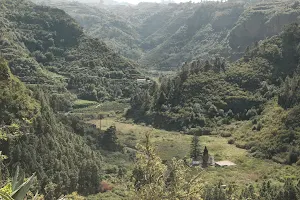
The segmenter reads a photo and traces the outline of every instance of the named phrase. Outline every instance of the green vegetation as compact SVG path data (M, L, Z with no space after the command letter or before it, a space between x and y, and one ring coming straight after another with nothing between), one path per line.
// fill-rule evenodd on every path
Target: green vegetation
M115 199L194 199L215 200L244 199L261 200L300 199L299 187L300 143L300 91L299 59L300 25L293 23L283 29L284 25L298 20L300 3L282 2L216 2L169 4L142 3L131 7L118 6L97 8L77 3L54 3L76 18L89 35L99 37L108 43L88 37L75 20L61 10L35 4L25 0L0 0L0 199L7 199ZM174 71L152 79L146 78L138 68L138 63L157 69ZM228 160L237 164L229 167L209 166L213 159L220 161ZM189 157L196 161L201 158L202 166L197 168ZM20 167L25 173L17 173L11 180L11 174ZM161 72L144 70L152 76ZM182 66L176 73L172 68L177 66ZM227 58L240 59L231 63ZM40 191L35 196L31 191Z
M212 58L218 56L235 60L241 57L245 49L253 43L262 39L273 36L280 33L285 25L294 22L299 22L298 18L300 14L299 10L294 2L282 0L283 1L268 1L252 0L236 1L232 0L221 3L212 1L200 3L184 3L178 4L172 3L166 4L148 3L142 2L135 6L120 5L112 6L106 6L101 4L89 5L78 3L60 3L54 2L47 4L58 7L64 10L78 21L89 35L103 40L115 51L126 57L137 61L149 69L164 70L172 70L180 66L184 62L189 62L193 60Z
M73 97L69 95L66 89L74 93L80 98L85 100L98 101L111 100L130 96L130 91L134 85L134 79L140 74L136 67L138 66L130 61L119 56L113 52L102 42L97 39L92 39L84 35L82 28L69 16L65 12L58 9L41 6L36 5L27 1L6 1L2 0L0 9L1 13L1 23L0 40L1 54L7 60L13 74L18 76L22 81L28 84L40 84L44 87L56 93L54 99L60 101L58 109L68 110Z
M12 179L11 183L7 183L4 187L0 189L0 197L5 200L22 200L25 198L30 196L29 191L29 190L33 183L35 176L36 175L33 175L24 182L25 176L24 178L24 174L22 175L20 174L19 167L17 167L14 177ZM32 195L32 200L37 200L38 196L38 193L36 193L33 197Z
M243 59L231 64L225 62L219 58L203 62L199 60L184 64L176 76L163 78L159 85L155 84L142 91L137 90L136 94L131 99L131 105L132 109L127 112L127 116L132 117L138 122L145 122L154 126L171 130L180 130L186 133L202 135L220 134L226 137L234 136L229 141L241 148L249 149L256 156L275 160L281 163L291 164L296 163L299 159L300 152L298 148L299 139L298 120L299 87L298 62L299 26L298 24L290 24L282 34L260 42L248 48ZM237 123L238 129L229 124Z
M4 168L1 167L4 177L10 172L6 169L13 169L17 164L28 174L36 172L39 186L36 188L44 194L46 199L58 198L62 194L72 192L76 188L81 186L82 180L79 183L79 172L85 170L85 162L82 162L83 157L87 163L98 166L102 163L100 152L94 151L83 135L88 134L97 138L97 130L92 129L75 118L69 119L63 116L56 115L51 108L47 94L42 91L39 87L34 88L31 92L14 76L11 74L7 65L2 58L1 63L1 74L5 74L5 78L1 77L1 92L7 95L1 95L1 134L6 135L7 139L1 141L1 151L9 157L3 161ZM93 177L88 177L84 180L90 182L89 178L93 178L98 174L93 174ZM80 133L81 135L74 134L73 132ZM97 190L89 191L96 193ZM94 184L98 185L98 182Z
M97 105L98 103L94 101L82 100L76 100L74 103L73 108L85 108L90 106Z
M174 157L168 165L163 164L161 158L156 155L153 147L150 142L149 134L146 134L145 146L140 146L137 148L138 152L136 156L137 161L134 168L133 173L134 183L134 187L136 191L133 199L142 199L146 200L159 199L201 199L202 190L203 186L202 181L200 178L200 174L194 177L190 177L191 175L189 166L186 165L183 160L176 160Z
M194 136L191 143L190 157L195 160L201 155L201 151L200 147L199 140L198 136L194 135Z

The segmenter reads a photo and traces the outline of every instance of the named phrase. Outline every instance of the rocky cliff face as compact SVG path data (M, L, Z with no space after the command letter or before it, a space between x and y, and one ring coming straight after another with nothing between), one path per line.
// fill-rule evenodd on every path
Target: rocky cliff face
M299 22L300 10L291 3L278 1L279 2L272 2L263 4L259 4L252 6L245 10L238 20L236 25L231 31L229 37L229 43L231 48L235 51L245 51L246 47L252 44L252 43L277 34L281 32L285 25L295 22Z
M225 3L210 2L202 3L161 4L151 3L141 3L136 6L124 6L102 7L95 8L76 3L68 4L54 4L76 18L85 29L88 34L102 39L114 49L125 57L137 60L142 64L149 68L153 68L161 70L167 70L178 67L184 62L200 58L205 59L219 56L234 60L239 59L247 47L255 42L280 33L285 25L299 21L300 11L294 1L275 1L267 0L262 3L258 3L255 1L229 1Z

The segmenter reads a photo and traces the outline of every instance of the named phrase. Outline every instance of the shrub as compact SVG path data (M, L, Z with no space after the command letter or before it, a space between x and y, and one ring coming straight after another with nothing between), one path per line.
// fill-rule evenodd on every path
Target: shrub
M252 108L248 110L246 114L247 119L249 119L257 115L257 111L253 108Z
M227 117L222 119L222 124L226 124L229 125L230 123L230 119Z
M99 191L102 193L109 191L111 191L113 188L114 187L105 181L101 181L99 188Z
M116 166L112 166L114 167L111 167L107 169L106 168L106 173L109 174L116 174L118 171L118 167Z
M293 150L291 151L290 151L287 157L287 164L293 164L298 162L298 159L299 153Z
M286 127L290 128L294 128L293 129L297 127L300 127L300 106L295 106L297 107L292 108L290 112L288 113L285 123Z
M228 144L234 144L235 143L235 139L233 138L231 138L228 140Z
M237 148L246 149L246 144L244 143L239 143L241 142L236 143L235 141L235 144Z
M221 136L224 137L231 137L232 135L230 132L224 131L222 133L221 131Z
M227 110L229 111L225 114L229 117L233 117L234 115L233 111L230 109L231 110Z
M212 133L212 129L210 128L204 128L206 127L202 128L201 127L201 131L202 135L211 135Z
M293 5L292 6L293 9L297 9L300 3L299 1L295 1Z
M193 135L200 136L202 135L202 131L201 128L193 128L189 130L188 133L189 135Z
M262 123L260 122L259 122L256 129L258 130L256 131L260 131L263 127Z
M47 62L49 62L53 60L54 58L54 57L53 53L49 52L48 51L45 55Z
M217 107L213 105L211 105L208 110L208 113L210 117L213 117L217 115L218 113Z

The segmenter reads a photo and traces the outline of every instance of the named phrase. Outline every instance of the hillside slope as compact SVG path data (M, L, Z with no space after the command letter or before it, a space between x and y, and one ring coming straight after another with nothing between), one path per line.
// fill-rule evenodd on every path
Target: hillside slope
M137 69L137 65L116 54L112 51L102 42L97 39L91 39L84 34L80 26L69 16L64 11L43 6L38 6L32 3L25 1L7 1L1 0L0 15L1 30L0 31L0 49L3 57L8 60L12 73L18 76L24 82L28 84L35 84L39 83L58 91L67 88L76 94L80 98L91 100L102 100L121 97L129 97L128 91L133 84L136 77L140 74Z
M298 24L291 24L279 35L255 44L246 51L243 58L231 64L217 57L212 60L203 61L199 60L184 64L180 72L172 77L163 78L159 86L154 85L145 90L138 90L131 100L132 109L128 112L128 116L161 128L172 130L181 130L190 134L218 134L228 137L234 135L230 143L236 142L237 146L251 150L255 155L267 158L272 158L278 162L291 164L297 162L300 154L299 147L299 82L299 58L300 28ZM237 125L229 125L232 123Z
M72 109L72 102L78 97L84 99L102 101L109 99L129 98L136 81L136 76L140 75L135 64L111 51L104 43L97 39L92 39L85 35L79 25L68 15L64 11L43 6L39 6L27 1L0 0L0 118L0 135L7 135L7 141L0 140L0 151L9 158L1 162L1 169L6 179L10 177L17 165L25 172L26 176L35 172L37 177L37 184L33 189L43 195L46 200L58 199L61 195L65 195L76 191L84 195L99 193L99 184L105 175L107 166L118 167L108 162L104 161L102 135L100 130L91 125L85 124L80 118L64 113ZM122 162L127 156L120 154L118 161Z
M87 194L99 192L95 187L100 181L100 173L99 168L103 164L101 155L98 150L92 149L83 136L89 133L92 137L93 130L90 128L88 133L87 128L89 128L77 119L72 119L72 123L68 122L66 117L55 115L49 105L48 95L39 88L30 91L19 79L12 75L4 59L0 57L0 101L1 105L0 114L0 132L8 137L7 141L0 141L0 150L9 157L4 163L4 168L0 168L2 172L12 171L18 165L28 174L36 172L39 184L38 189L41 194L45 194L45 199L53 199L57 198L62 194L66 194L78 190ZM94 176L84 175L79 174L92 168ZM85 185L86 181L89 185ZM71 124L77 124L76 126Z
M296 4L292 1L265 1L261 3L242 3L244 1L219 3L214 2L204 3L159 4L153 3L141 3L136 6L97 6L91 7L83 4L75 3L53 3L52 6L56 6L63 9L77 20L84 28L89 35L102 39L116 51L127 57L138 61L149 68L161 70L167 70L180 66L184 62L188 62L194 59L205 58L211 58L215 56L220 56L232 60L236 60L242 56L245 49L254 42L280 33L285 25L295 22L299 22L299 10Z

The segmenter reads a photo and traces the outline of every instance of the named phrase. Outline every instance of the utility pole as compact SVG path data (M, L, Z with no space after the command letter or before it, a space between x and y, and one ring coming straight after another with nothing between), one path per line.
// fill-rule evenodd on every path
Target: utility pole
M99 128L101 132L102 126L102 119L104 119L104 116L101 114L99 114Z

